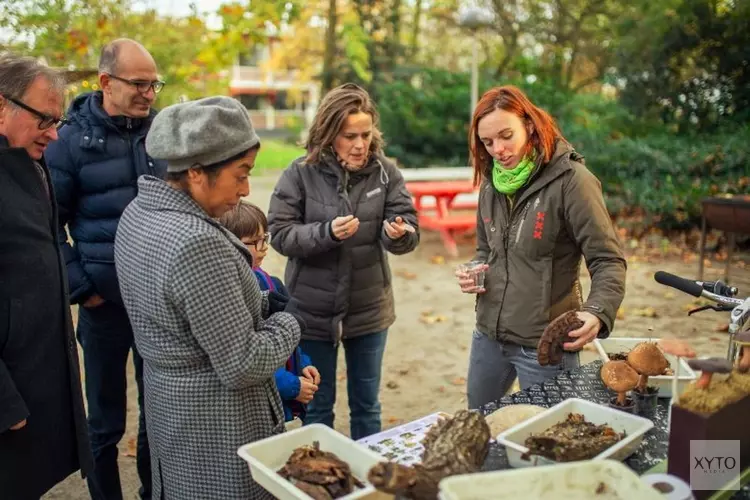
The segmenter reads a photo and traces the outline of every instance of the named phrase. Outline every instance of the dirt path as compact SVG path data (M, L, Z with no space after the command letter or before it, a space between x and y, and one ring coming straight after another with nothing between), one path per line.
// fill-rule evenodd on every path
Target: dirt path
M453 270L458 263L471 257L473 247L463 244L461 259L446 259L442 257L442 246L437 235L426 233L417 251L405 256L391 257L398 320L390 330L384 362L381 394L384 427L391 427L440 410L450 413L466 406L465 380L474 315L472 298L459 292L453 277ZM654 272L661 269L689 278L697 275L697 263L666 259L655 262L646 262L630 257L626 297L613 336L624 337L658 337L672 335L689 339L701 355L725 356L727 334L716 330L728 321L728 315L710 311L688 318L685 311L690 308L691 298L676 291L669 290L653 281ZM136 393L131 369L129 396L128 430L121 444L121 472L125 498L136 499L138 485L134 457L124 456L134 439L137 418ZM89 499L84 481L78 477L71 477L48 494L44 499ZM336 428L348 435L348 412L346 398L345 365L340 355ZM253 179L250 200L266 208L276 179L272 175ZM744 262L750 262L750 256L744 254L733 262L733 282L745 296L750 294L750 271ZM272 274L283 276L285 259L271 251L264 267ZM705 279L719 279L722 275L724 263L714 263L714 267L708 267ZM585 269L581 277L586 290L590 282ZM593 359L592 353L584 353L582 363Z

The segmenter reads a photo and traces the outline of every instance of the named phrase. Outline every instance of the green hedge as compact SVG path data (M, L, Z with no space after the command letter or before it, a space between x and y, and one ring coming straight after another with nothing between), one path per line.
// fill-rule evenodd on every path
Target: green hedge
M559 90L552 82L510 82L524 89L532 100L555 117L564 134L585 157L587 165L602 181L608 207L613 214L641 210L652 223L668 229L695 225L699 219L701 198L720 193L750 193L750 125L739 126L710 135L678 136L657 123L646 123L631 114L615 100L592 94L573 94ZM407 167L446 166L462 166L468 163L467 142L470 91L468 76L435 70L421 70L403 74L399 80L378 89L381 125L387 141L386 153ZM480 93L490 86L485 77Z

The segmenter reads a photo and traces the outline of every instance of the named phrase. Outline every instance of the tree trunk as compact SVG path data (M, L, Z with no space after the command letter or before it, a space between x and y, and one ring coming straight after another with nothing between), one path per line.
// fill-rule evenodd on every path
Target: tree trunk
M423 11L423 7L422 0L416 0L415 4L413 21L410 44L409 55L411 59L416 58L418 51L419 46L420 24Z
M329 4L327 20L328 23L326 33L325 50L324 54L322 78L322 94L324 94L333 87L334 77L334 67L336 47L337 8L336 0L329 0Z

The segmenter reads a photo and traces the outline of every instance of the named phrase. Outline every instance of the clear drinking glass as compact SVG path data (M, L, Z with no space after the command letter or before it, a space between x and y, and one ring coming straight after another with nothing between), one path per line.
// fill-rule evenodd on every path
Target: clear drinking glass
M458 265L458 270L471 276L474 280L474 286L479 289L484 289L485 273L485 262L477 260L474 260L469 262Z

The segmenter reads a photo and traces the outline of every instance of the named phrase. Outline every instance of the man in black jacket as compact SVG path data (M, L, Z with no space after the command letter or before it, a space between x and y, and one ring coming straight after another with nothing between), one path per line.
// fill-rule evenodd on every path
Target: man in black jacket
M0 58L0 497L16 500L37 499L56 484L80 468L84 474L90 473L93 465L88 439L81 390L77 350L72 328L65 270L57 243L56 204L47 169L42 158L48 144L57 139L57 126L61 121L64 83L58 74L32 59L3 54Z
M122 493L117 460L119 443L124 435L126 423L126 372L129 353L132 352L140 412L136 457L137 470L141 483L140 495L143 500L151 499L152 479L143 400L143 362L134 343L132 330L120 293L114 260L114 241L122 211L137 195L137 178L145 174L164 178L167 163L150 158L145 151L145 138L156 113L152 106L164 83L159 80L155 61L142 45L130 39L117 39L102 48L99 66L100 91L80 95L72 103L66 117L70 122L59 130L59 139L44 152L59 205L58 220L59 241L66 263L71 302L79 304L77 335L83 350L89 431L96 466L94 474L89 478L89 489L93 500L122 500ZM71 238L69 242L65 232L66 225Z

